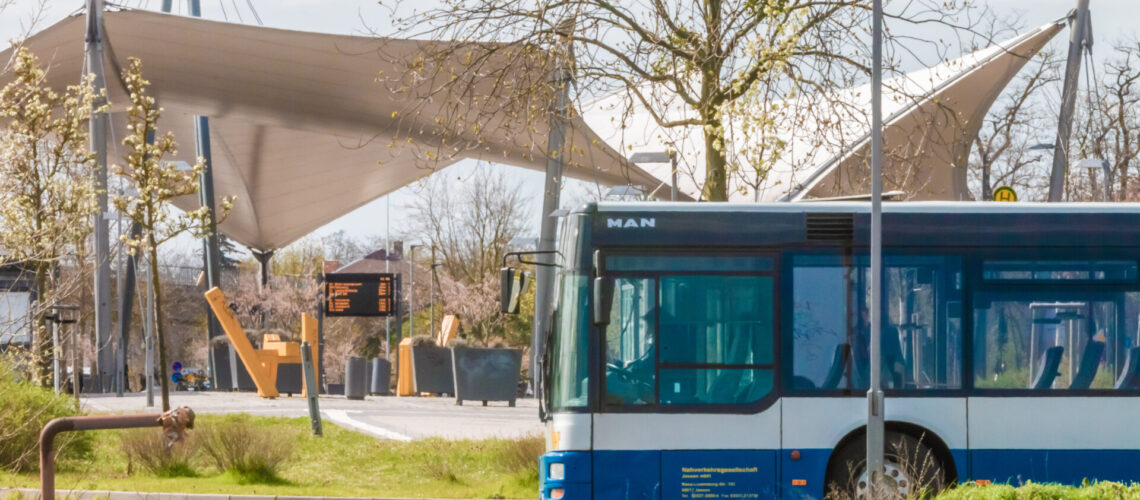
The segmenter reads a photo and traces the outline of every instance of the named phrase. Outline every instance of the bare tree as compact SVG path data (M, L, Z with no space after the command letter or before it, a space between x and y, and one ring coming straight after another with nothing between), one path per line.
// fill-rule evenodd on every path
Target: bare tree
M1104 78L1090 79L1094 82L1092 87L1084 92L1088 104L1077 119L1075 128L1076 144L1070 155L1070 165L1082 159L1101 159L1109 163L1113 179L1102 179L1100 188L1093 182L1094 176L1101 174L1099 169L1087 171L1088 184L1076 182L1070 184L1070 197L1091 199L1098 191L1103 194L1106 189L1110 198L1122 200L1132 200L1140 198L1140 185L1136 185L1135 175L1139 173L1135 161L1140 152L1140 41L1134 37L1114 43L1112 56L1106 61ZM1116 185L1109 186L1109 181Z
M499 271L504 256L514 240L520 236L527 227L529 200L522 194L521 185L510 180L504 173L481 163L469 176L458 180L438 175L426 179L409 207L412 213L408 236L433 246L440 266L436 285L439 302L438 314L459 314L466 329L480 341L503 332L507 324L498 314ZM417 307L426 305L430 285L430 252L426 249L421 253L417 252L417 274L427 279L417 279L415 290Z
M485 164L479 164L471 175L454 183L442 175L430 177L423 182L417 195L408 207L413 214L408 231L408 235L433 246L445 272L455 278L471 283L482 280L486 275L496 273L512 240L522 234L527 226L528 199L523 195L520 183L510 181L506 175Z
M769 0L754 2L640 0L622 3L605 0L567 0L556 2L501 0L444 0L439 8L394 15L402 35L438 40L427 52L410 55L392 49L391 58L408 70L398 75L381 75L389 90L411 96L408 112L400 114L400 127L409 143L427 134L445 145L431 150L428 158L453 157L462 151L489 149L489 130L527 146L547 131L546 121L554 99L565 81L550 77L553 70L564 69L573 74L579 100L617 92L623 95L620 129L639 109L664 129L690 129L704 137L704 170L697 182L707 200L727 200L732 171L742 169L766 170L766 164L733 164L725 111L758 88L770 88L780 96L817 94L838 88L844 74L867 74L869 55L864 42L870 3L851 0ZM969 1L910 0L889 11L888 19L928 29L937 24L970 31ZM897 41L942 46L931 37L899 32ZM916 54L901 46L896 51L902 60Z
M979 187L980 200L992 200L994 187L1006 185L1017 187L1019 192L1026 193L1022 197L1044 196L1048 178L1040 171L1036 171L1033 167L1044 167L1041 154L1029 149L1050 137L1040 135L1040 130L1050 130L1056 115L1051 112L1044 94L1048 88L1059 80L1059 62L1052 54L1042 53L1036 57L1029 71L1023 72L987 116L976 139L970 170Z

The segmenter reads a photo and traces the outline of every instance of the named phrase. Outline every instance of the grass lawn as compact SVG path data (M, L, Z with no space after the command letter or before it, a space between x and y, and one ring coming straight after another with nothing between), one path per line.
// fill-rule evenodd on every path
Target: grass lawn
M537 460L544 447L542 437L507 440L452 441L440 439L429 439L406 442L387 441L340 428L325 421L323 438L310 436L308 418L249 417L257 426L294 443L292 454L280 471L277 478L255 482L220 471L205 453L197 453L193 461L194 477L158 477L130 464L122 448L121 431L90 431L95 438L92 457L60 463L56 483L57 489L84 489L161 492L247 494L306 496L322 495L333 496L472 498L533 498L537 496ZM0 485L39 488L38 475L0 472ZM217 425L224 418L212 415L199 415L195 426Z

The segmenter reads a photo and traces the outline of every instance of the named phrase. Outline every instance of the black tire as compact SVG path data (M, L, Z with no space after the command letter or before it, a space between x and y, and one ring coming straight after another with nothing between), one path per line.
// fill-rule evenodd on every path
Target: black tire
M904 475L897 485L910 490L908 497L923 497L922 492L937 493L947 486L946 467L938 453L915 437L902 433L888 431L885 436L886 446L885 461L888 471L888 476L895 475L893 480L899 477L897 473L901 470ZM835 451L828 465L826 476L827 498L850 499L859 499L860 478L865 468L866 442L863 436L857 436Z

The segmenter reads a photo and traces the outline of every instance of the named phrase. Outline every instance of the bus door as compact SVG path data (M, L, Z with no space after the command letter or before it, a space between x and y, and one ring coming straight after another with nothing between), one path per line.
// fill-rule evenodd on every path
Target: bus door
M782 400L782 425L781 484L802 497L822 498L833 484L841 488L858 483L863 474L862 463L840 464L834 457L861 456L867 412L866 392L869 385L870 324L869 311L870 272L866 256L808 252L790 256L791 295L785 299L785 333L786 393ZM918 439L935 438L947 446L955 463L940 466L964 472L966 443L966 399L962 391L962 309L963 285L961 259L955 256L925 255L888 255L884 258L882 315L881 380L887 393L886 420L907 423ZM907 451L887 449L889 462L896 451L905 456ZM926 457L901 457L909 461Z
M776 456L779 440L779 420L774 404L774 321L775 265L773 256L750 254L673 254L657 255L613 254L600 257L605 269L595 286L605 286L605 292L593 296L606 301L607 321L596 326L601 342L601 409L594 417L594 498L677 500L707 498L767 498L775 496Z
M968 424L972 478L1000 482L1048 481L1075 484L1086 478L1102 480L1133 480L1140 472L1140 433L1135 432L1135 416L1140 414L1140 402L1135 385L1137 362L1128 363L1134 354L1140 361L1137 295L1131 284L1136 280L1135 262L1017 262L986 264L983 274L983 288L974 298L973 392L969 400Z

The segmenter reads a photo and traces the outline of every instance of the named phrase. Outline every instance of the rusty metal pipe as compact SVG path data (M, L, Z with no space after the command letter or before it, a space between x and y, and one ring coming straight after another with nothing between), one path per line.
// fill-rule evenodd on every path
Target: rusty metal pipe
M189 419L183 419L183 425L187 428L192 428L193 413L186 408L182 408L163 414L150 414L64 417L51 420L42 430L39 439L40 454L39 458L41 482L41 500L55 500L54 476L55 472L55 451L53 446L55 436L63 432L93 430L139 428L164 426L164 420L177 420L177 411L186 410Z

